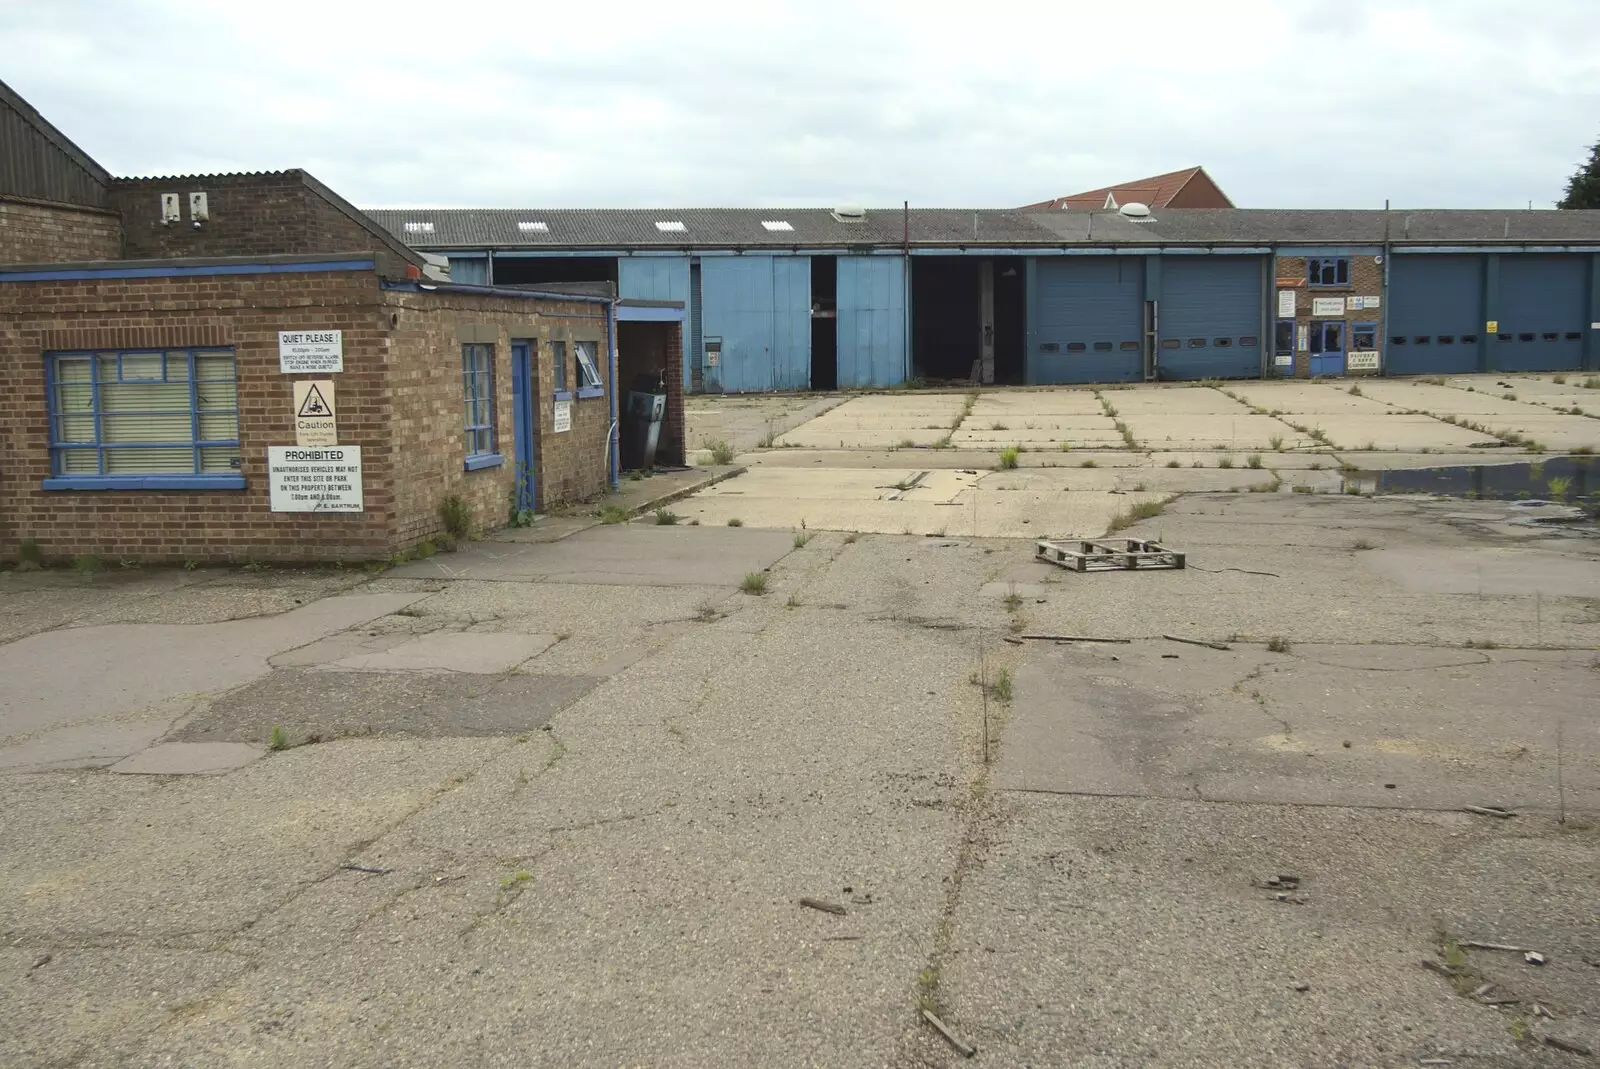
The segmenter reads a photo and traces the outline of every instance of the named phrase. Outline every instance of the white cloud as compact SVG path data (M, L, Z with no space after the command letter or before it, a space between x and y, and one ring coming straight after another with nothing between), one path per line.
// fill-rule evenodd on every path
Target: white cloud
M128 174L305 167L355 202L368 205L631 206L813 205L835 203L1008 206L1202 162L1242 206L1499 206L1552 202L1600 126L1600 25L1590 0L1549 0L1508 13L1499 0L1359 0L1336 7L1312 0L1233 0L1225 5L1153 0L1137 5L860 3L648 3L625 0L604 5L279 2L268 9L188 0L137 3L56 0L0 6L0 35L9 43L7 80L111 171Z

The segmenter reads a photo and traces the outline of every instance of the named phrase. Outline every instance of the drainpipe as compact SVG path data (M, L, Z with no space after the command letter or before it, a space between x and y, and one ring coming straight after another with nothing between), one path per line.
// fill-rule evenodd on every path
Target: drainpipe
M611 420L607 441L609 485L615 491L620 485L620 460L618 359L616 317L617 300L612 300L606 304L605 315L606 341L608 347L610 394L609 404Z
M912 359L911 274L911 265L909 247L909 200L903 201L903 287L903 383L909 383L913 373Z
M1380 361L1378 376L1387 377L1389 372L1389 343L1388 318L1391 310L1390 287L1392 256L1390 222L1390 200L1386 198L1384 213L1384 234L1380 313L1377 318Z

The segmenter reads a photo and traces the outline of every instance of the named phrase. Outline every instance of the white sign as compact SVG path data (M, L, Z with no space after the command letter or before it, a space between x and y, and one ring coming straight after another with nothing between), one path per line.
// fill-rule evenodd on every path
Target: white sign
M334 382L333 380L294 380L293 391L296 431L296 444L303 447L337 446Z
M1309 325L1301 324L1297 329L1297 343L1296 347L1299 352L1307 352L1309 349Z
M1375 295L1370 295L1363 298L1363 306L1367 309L1375 309L1381 307L1381 296Z
M1345 302L1343 298L1335 297L1331 298L1313 298L1312 314L1319 317L1342 316L1345 310Z
M286 374L311 374L343 372L342 330L325 331L279 331L280 372Z
M1278 294L1278 318L1287 319L1294 318L1296 313L1296 292L1291 289L1279 289Z
M553 402L553 433L564 433L571 431L571 420L572 402L567 400Z
M304 448L293 446L268 446L268 459L271 511L279 512L363 512L361 447Z
M1347 353L1346 370L1379 370L1379 352L1375 350L1354 350Z
M1291 367L1293 364L1293 355L1285 354L1274 355L1274 365L1281 367Z

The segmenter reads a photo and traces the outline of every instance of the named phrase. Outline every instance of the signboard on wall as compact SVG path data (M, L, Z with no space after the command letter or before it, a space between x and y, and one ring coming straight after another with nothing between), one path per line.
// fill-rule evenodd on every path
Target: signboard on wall
M552 428L554 433L564 433L571 431L571 422L572 402L568 400L553 401L553 409Z
M1343 315L1345 310L1345 299L1340 297L1330 298L1313 298L1312 314L1319 317L1334 317Z
M1309 326L1305 324L1300 324L1297 329L1296 347L1298 352L1305 352L1309 351Z
M279 331L279 347L280 372L286 374L321 374L343 372L342 330L325 331Z
M1278 294L1278 318L1291 319L1295 317L1296 309L1296 292L1291 289L1279 289Z
M1489 320L1486 324L1486 333L1498 333L1499 327L1498 320Z
M1280 354L1274 356L1274 366L1281 367L1292 367L1293 363L1293 357L1289 354Z
M1379 352L1375 350L1352 350L1347 353L1346 360L1346 370L1370 370L1375 371L1379 369Z
M304 448L296 446L268 446L268 463L271 510L275 512L364 512L361 447Z
M334 382L325 380L297 380L293 382L293 392L296 429L296 444L303 447L337 446Z

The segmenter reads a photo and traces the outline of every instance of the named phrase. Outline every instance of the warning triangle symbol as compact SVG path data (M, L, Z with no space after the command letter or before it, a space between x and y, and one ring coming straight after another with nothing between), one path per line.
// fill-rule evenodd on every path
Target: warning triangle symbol
M328 417L333 414L331 407L326 403L317 386L313 384L307 392L297 413L298 417Z

